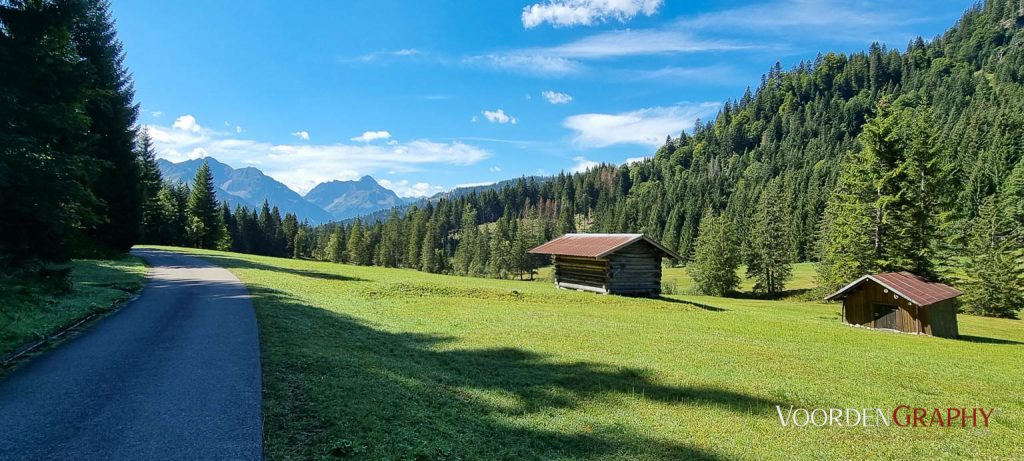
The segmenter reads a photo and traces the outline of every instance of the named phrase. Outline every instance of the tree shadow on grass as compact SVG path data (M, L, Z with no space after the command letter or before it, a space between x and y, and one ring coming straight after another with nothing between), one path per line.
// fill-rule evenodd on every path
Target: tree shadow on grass
M226 268L232 268L255 269L276 272L282 272L294 275L334 281L367 281L366 279L310 270L296 269L278 266L273 266L252 261L233 257L217 255L209 255L203 254L200 258L217 265Z
M349 316L307 305L279 291L250 286L256 302L261 331L264 375L265 444L271 458L355 457L373 459L503 459L596 458L722 459L721 454L649 434L650 430L622 423L636 418L622 410L637 399L672 405L712 406L735 412L766 415L779 402L715 387L665 385L656 381L649 370L589 362L561 362L552 357L513 347L474 349L459 348L454 337L385 331ZM575 411L592 404L594 411Z
M676 298L672 298L662 295L652 298L660 301L690 305L707 311L720 312L727 311L727 309L700 302Z
M729 293L727 297L731 298L740 299L765 300L778 300L790 298L795 298L804 296L812 290L804 287L799 289L794 289L784 290L774 294L770 295L766 293L756 292L747 292L733 291Z
M968 335L959 335L957 339L964 341L979 343L990 344L1013 345L1020 345L1024 344L1024 342L1019 342L1019 341L996 338L983 337Z

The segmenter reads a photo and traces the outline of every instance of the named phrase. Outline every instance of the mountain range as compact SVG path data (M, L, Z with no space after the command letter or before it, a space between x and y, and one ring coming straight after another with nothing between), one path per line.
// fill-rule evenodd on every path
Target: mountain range
M382 186L369 175L354 181L330 181L317 185L304 197L255 167L234 168L211 157L174 163L161 158L157 162L164 179L173 182L191 183L197 171L204 161L208 162L214 179L215 191L219 200L226 201L232 208L239 205L259 209L265 199L271 206L277 206L282 213L294 213L300 221L307 220L313 224L346 219L387 209L420 199L419 198L403 199L393 191Z

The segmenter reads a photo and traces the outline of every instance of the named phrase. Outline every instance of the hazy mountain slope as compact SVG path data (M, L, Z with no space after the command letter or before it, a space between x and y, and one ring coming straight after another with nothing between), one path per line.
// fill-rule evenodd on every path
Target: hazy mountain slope
M381 186L371 176L365 176L356 181L332 181L319 184L306 195L305 199L327 211L335 219L345 219L385 209L389 209L407 203L392 191Z
M308 220L312 223L323 223L332 220L331 216L321 208L307 201L301 196L283 184L266 175L256 168L251 167L235 169L210 157L205 159L209 164L214 177L218 199L227 201L231 206L242 205L257 209L265 199L273 206L277 206L283 215L288 212L295 213L299 220ZM175 164L162 159L158 161L164 180L190 182L204 159L191 160Z

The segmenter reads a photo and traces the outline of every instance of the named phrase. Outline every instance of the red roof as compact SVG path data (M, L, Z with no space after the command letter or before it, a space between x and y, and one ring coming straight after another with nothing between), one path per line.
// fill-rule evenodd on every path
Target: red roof
M871 280L877 283L917 305L924 306L933 304L960 296L962 292L945 284L933 282L909 272L891 272L864 276L825 298L827 300L835 300L845 298L848 292L859 286L867 280Z
M643 240L660 250L666 257L681 259L679 255L652 239L648 238L643 234L584 234L570 233L543 244L529 251L529 253L598 258L604 257L634 243Z

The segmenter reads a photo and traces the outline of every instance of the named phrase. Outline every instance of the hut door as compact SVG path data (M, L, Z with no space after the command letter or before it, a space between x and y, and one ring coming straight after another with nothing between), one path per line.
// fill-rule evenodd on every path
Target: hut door
M875 304L873 307L874 328L893 329L897 329L896 320L898 307L893 305Z

